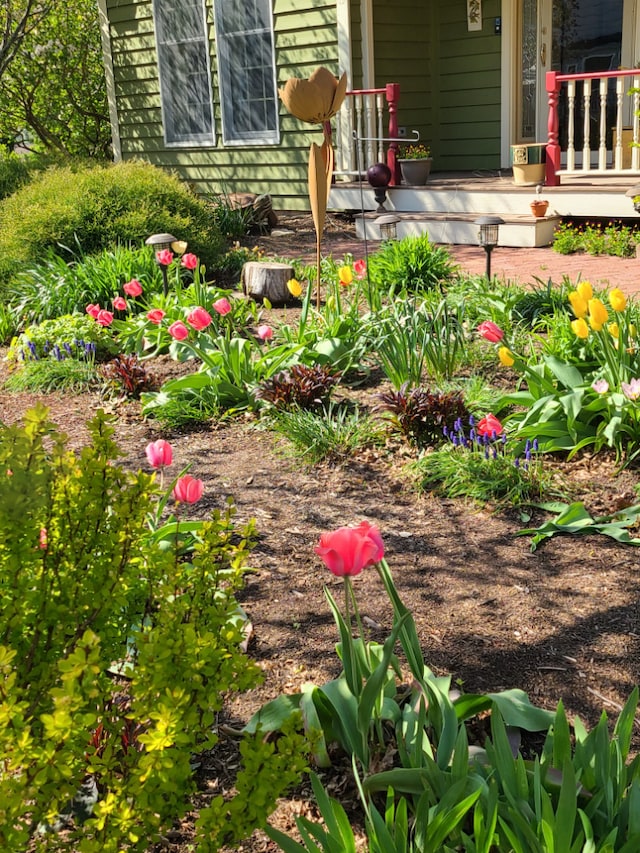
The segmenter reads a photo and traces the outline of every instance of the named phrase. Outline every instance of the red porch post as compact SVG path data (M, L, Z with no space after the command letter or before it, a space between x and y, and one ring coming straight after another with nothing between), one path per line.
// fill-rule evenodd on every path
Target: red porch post
M386 83L385 92L389 113L388 137L394 141L398 138L398 128L397 109L400 91L400 83ZM387 150L387 165L391 171L390 186L400 185L401 178L399 163L397 162L398 146L398 142L392 141Z
M559 174L561 162L561 151L559 143L559 118L558 107L560 91L560 83L557 72L549 70L546 74L546 89L548 97L548 139L546 147L546 178L545 182L547 186L558 186L560 182Z

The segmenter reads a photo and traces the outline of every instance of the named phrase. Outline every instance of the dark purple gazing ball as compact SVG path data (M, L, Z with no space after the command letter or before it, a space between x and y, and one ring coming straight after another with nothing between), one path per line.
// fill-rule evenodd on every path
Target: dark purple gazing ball
M369 184L373 187L383 187L388 186L391 176L391 170L385 163L376 163L368 168L366 173Z

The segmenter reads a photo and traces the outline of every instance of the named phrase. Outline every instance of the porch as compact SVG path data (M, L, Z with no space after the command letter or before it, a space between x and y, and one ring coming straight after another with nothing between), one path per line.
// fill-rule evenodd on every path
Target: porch
M627 191L640 182L640 122L640 78L638 70L619 70L615 72L561 74L549 72L546 80L548 104L548 138L545 143L546 167L542 167L542 196L550 203L546 217L534 217L530 208L537 188L515 183L511 168L469 172L437 172L437 166L424 187L402 185L397 161L399 146L408 139L400 138L397 117L401 93L398 84L388 84L383 88L350 92L337 121L336 174L329 198L329 209L361 212L357 220L358 236L379 239L379 228L374 222L381 213L370 184L358 180L374 162L387 162L391 175L384 205L386 211L398 215L397 232L399 237L426 232L435 243L475 244L477 240L476 218L488 215L501 217L500 245L529 248L548 245L560 220L567 217L630 220L638 219Z

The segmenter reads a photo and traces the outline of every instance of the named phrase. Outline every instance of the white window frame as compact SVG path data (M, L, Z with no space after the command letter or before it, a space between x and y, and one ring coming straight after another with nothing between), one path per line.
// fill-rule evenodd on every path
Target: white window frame
M215 0L215 23L219 94L220 98L222 135L224 145L231 146L262 145L277 145L280 141L279 106L276 76L274 30L272 4L271 0L254 0L254 2L265 3L268 10L268 26L259 29L230 32L225 29L225 12L230 10L229 0ZM238 131L230 118L235 108L234 98L238 88L234 83L234 58L232 54L232 41L244 38L243 46L253 36L263 36L268 32L271 55L271 67L263 66L264 74L263 79L264 89L273 92L272 104L267 117L270 127L257 131Z
M172 148L183 147L210 147L216 144L212 86L211 81L211 66L205 0L198 0L201 13L197 22L198 35L195 39L172 39L170 34L163 31L165 19L163 9L171 1L180 9L180 0L153 0L153 11L157 58L164 141L166 147ZM165 64L166 46L177 46L185 44L199 45L205 63L207 92L209 115L208 127L200 132L180 133L172 131L175 126L174 113L179 107L179 103L167 94L187 90L184 80L175 80Z

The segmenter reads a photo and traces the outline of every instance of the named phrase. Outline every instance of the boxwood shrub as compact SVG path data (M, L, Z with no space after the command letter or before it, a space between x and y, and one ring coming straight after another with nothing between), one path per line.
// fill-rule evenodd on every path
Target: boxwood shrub
M51 168L0 202L0 288L22 264L40 259L47 250L52 248L59 252L67 247L71 253L90 254L117 244L141 244L150 234L168 232L189 243L189 250L199 256L209 269L215 268L223 248L223 241L207 203L197 197L177 177L147 163L130 161L114 165L68 166Z

